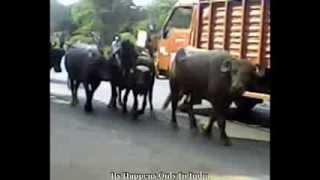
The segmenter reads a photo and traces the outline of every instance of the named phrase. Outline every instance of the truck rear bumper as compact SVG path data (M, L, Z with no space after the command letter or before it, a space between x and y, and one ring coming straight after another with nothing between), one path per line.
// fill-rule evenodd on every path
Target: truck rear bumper
M269 101L270 99L270 95L268 94L263 93L251 92L247 91L242 95L249 98L260 99L262 99L264 101Z

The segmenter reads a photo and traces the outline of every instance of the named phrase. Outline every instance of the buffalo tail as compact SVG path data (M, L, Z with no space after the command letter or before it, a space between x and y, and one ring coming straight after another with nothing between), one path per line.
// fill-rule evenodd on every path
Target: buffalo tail
M68 75L67 86L70 91L71 87L71 81L69 76Z
M171 101L172 97L171 93L170 92L166 99L162 107L162 110L165 110L168 106Z

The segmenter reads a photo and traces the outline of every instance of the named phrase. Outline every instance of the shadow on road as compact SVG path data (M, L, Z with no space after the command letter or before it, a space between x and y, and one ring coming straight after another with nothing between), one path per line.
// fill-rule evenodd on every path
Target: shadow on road
M189 131L189 119L181 117L177 119L179 126L173 126L168 116L168 112L156 109L154 109L154 113L155 114L151 115L149 108L146 108L145 114L140 116L137 120L132 120L131 107L128 103L128 114L123 114L119 105L117 110L108 108L106 102L95 100L92 101L94 110L92 113L85 113L83 108L85 102L85 98L79 97L79 103L76 107L71 107L70 103L71 101L71 97L67 95L60 95L51 93L51 102L58 104L65 104L64 108L70 108L70 110L74 110L84 115L91 116L91 122L98 121L99 118L103 119L107 118L109 123L124 123L128 124L133 125L143 131L149 128L153 129L150 131L155 132L159 131L160 126L161 127L168 130L169 129L173 132L177 132L183 129ZM231 137L232 141L238 144L248 144L245 142L254 143L264 143L268 144L268 142L250 139ZM190 136L199 137L206 139L217 139L215 143L219 143L219 136L216 132L208 138L202 135L199 131L195 130L191 130ZM219 131L216 129L212 131Z
M269 109L264 108L260 108L260 105L257 105L251 112L243 114L244 113L239 113L236 108L232 107L229 109L229 113L227 115L227 119L247 124L262 126L262 127L269 128L270 126L270 113ZM195 115L196 114L197 114L205 116L209 116L210 112L210 108L194 108ZM58 79L51 79L50 82L53 83L59 84L63 84L67 85L67 81ZM179 111L184 113L186 112L183 108ZM82 83L79 88L83 89Z
M248 113L243 114L243 113L238 112L236 108L232 107L231 107L227 115L227 119L244 123L249 124L258 125L262 125L260 126L269 128L270 126L270 117L269 112L256 110L256 109ZM209 116L210 114L211 109L209 108L197 108L199 109L194 109L195 114L197 114L205 116ZM183 110L182 110L182 111L186 112Z
M138 120L133 120L129 114L124 114L119 110L115 111L107 108L107 103L96 100L93 101L94 112L90 114L85 113L83 109L85 98L79 98L80 104L74 108L69 105L71 97L67 95L61 95L51 94L51 122L53 145L50 147L57 148L52 151L57 162L65 162L64 159L68 157L75 162L88 163L88 159L95 165L100 164L103 168L122 169L132 169L132 167L149 171L158 169L171 171L185 169L197 171L205 171L213 174L217 172L222 175L226 174L235 177L245 176L252 177L258 177L269 174L269 142L245 139L231 138L233 146L227 147L223 146L219 140L219 136L213 132L212 138L207 138L197 131L193 131L189 129L189 121L184 118L178 118L179 128L174 128L167 117L168 112L157 110L155 112L158 119L150 119L148 108L145 115L140 116ZM58 164L54 174L60 174L57 170ZM88 158L88 152L90 152L90 158ZM70 153L69 157L64 155Z

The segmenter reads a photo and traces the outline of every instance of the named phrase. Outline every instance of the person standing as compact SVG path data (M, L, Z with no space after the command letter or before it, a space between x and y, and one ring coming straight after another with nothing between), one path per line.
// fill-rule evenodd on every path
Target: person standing
M112 56L116 59L116 63L117 62L120 67L121 65L121 63L118 52L121 46L121 39L119 35L117 34L116 34L113 39L111 47L112 52Z
M60 48L63 48L65 41L65 32L63 31L60 36L59 38L59 42Z
M120 49L121 43L120 44L121 39L119 35L115 35L112 42L112 54L116 54L119 49Z

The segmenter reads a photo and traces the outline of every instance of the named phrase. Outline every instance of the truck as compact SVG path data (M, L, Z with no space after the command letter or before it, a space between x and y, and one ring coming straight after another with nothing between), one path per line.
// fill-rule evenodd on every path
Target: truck
M235 102L237 108L244 112L250 110L258 103L270 100L270 80L271 74L270 51L270 0L179 0L172 9L166 19L161 29L160 36L157 42L157 48L155 57L155 63L158 79L168 79L169 72L177 50L184 47L189 46L199 49L216 50L223 50L228 51L231 55L248 61L259 68L259 71L263 71L264 76L259 83L259 87L253 91L246 91L240 99Z

